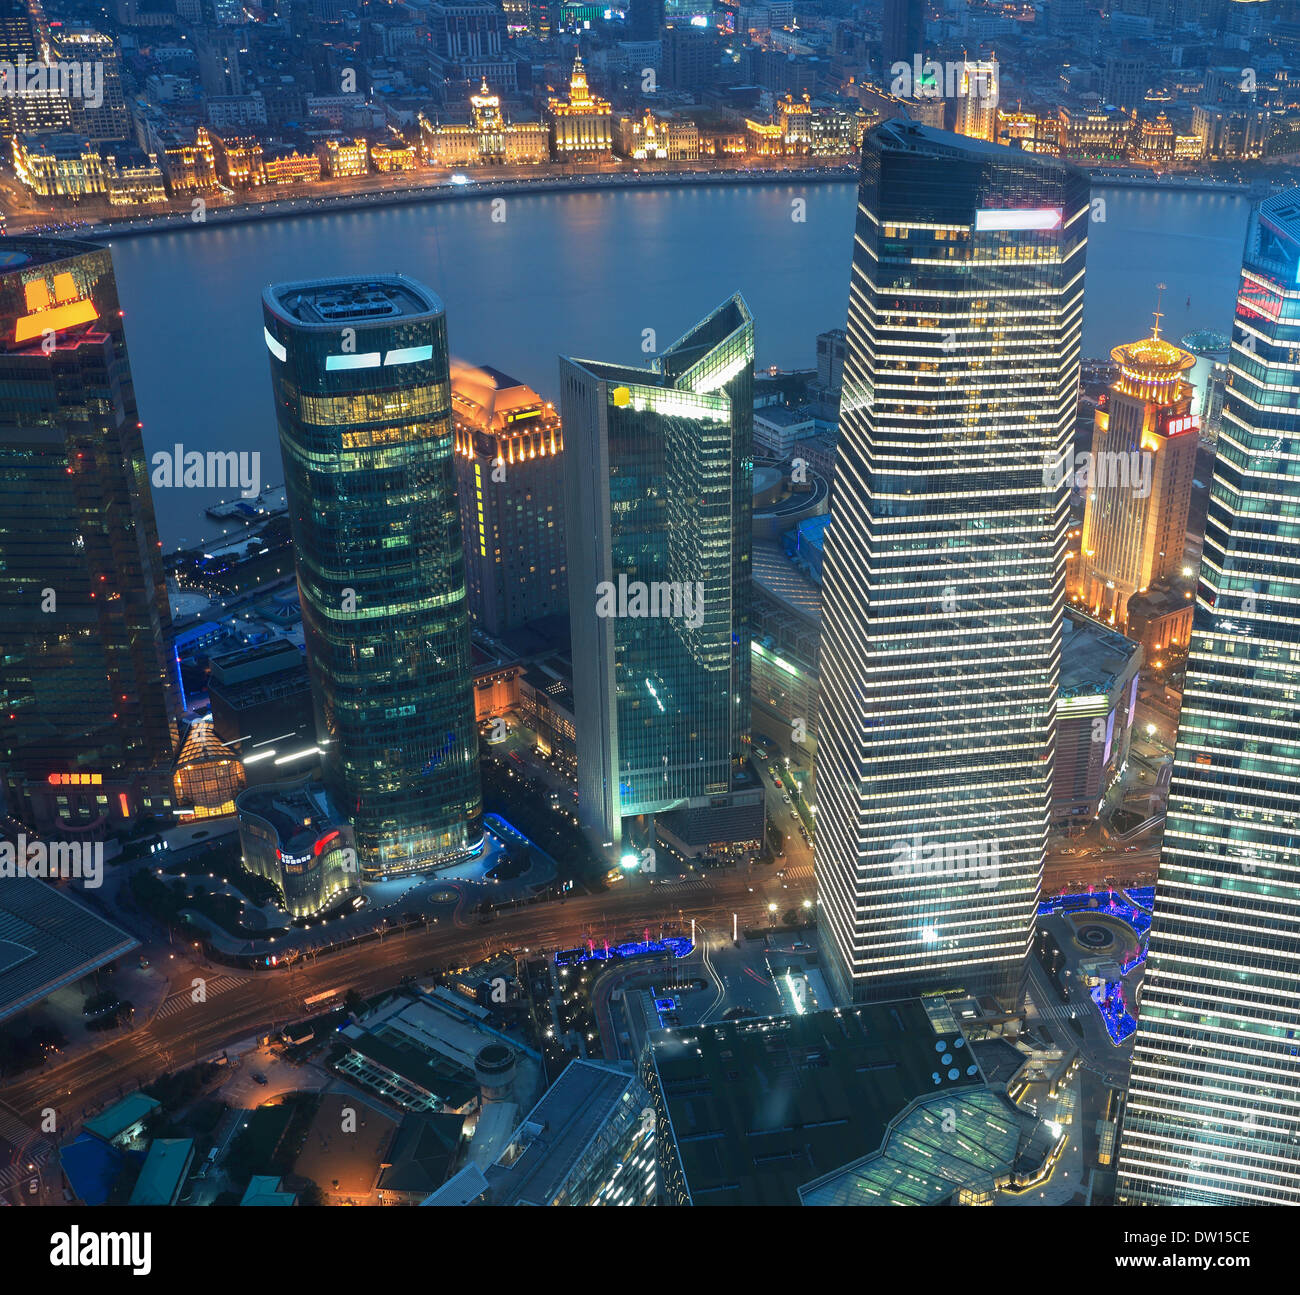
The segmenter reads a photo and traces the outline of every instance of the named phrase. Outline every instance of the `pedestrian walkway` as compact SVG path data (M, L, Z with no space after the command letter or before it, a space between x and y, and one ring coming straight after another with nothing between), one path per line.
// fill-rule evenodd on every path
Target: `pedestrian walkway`
M186 1009L191 1006L200 1005L203 1000L195 1002L193 989L185 989L169 996L154 1016L154 1020L164 1019ZM220 975L205 981L205 997L210 998L225 991L247 983L247 978L224 975Z

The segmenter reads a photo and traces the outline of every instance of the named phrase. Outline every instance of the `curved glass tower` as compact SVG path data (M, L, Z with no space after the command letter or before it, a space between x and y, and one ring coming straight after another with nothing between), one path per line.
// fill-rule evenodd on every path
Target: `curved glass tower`
M1120 1151L1117 1201L1128 1204L1300 1204L1300 674L1300 188L1266 199L1251 218L1247 236L1157 886L1154 916Z
M898 120L874 131L864 140L832 520L826 537L817 770L818 822L815 857L828 968L843 998L869 1001L928 990L1014 994L1033 933L1050 812L1069 491L1058 470L1072 443L1079 374L1089 190L1086 175L1064 164Z
M481 800L462 541L452 458L451 402L445 316L441 302L430 290L402 275L274 285L265 290L263 304L308 658L326 785L354 828L362 873L372 878L437 865L462 856L481 840Z

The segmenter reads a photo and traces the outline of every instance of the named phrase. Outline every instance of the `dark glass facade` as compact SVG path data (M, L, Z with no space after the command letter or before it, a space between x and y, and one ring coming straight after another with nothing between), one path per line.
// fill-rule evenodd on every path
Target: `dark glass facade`
M323 771L332 799L353 825L363 875L376 878L462 858L481 841L481 801L461 530L452 460L451 404L445 315L439 300L420 284L399 275L275 285L264 293L264 314Z
M748 744L750 720L750 579L753 461L753 324L743 300L735 296L662 354L650 370L568 358L561 362L562 409L570 471L566 474L568 551L581 821L615 843L624 819L730 793Z
M146 463L110 252L93 245L71 241L6 238L0 251L0 763L20 805L22 781L79 770L101 774L168 765L175 752L178 687L169 651L170 617Z
M1263 201L1248 228L1169 797L1148 955L1119 1159L1118 1202L1128 1204L1300 1204L1300 822L1300 394L1300 188Z

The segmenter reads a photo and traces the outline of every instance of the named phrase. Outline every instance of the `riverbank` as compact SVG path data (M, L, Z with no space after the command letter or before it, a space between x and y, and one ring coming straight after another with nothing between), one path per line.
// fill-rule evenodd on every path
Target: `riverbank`
M272 201L205 208L202 221L185 212L77 227L68 231L71 236L101 241L192 229L422 203L589 191L593 189L658 189L697 186L769 185L776 183L844 184L857 180L859 166L855 164L832 166L763 168L697 171L599 172L583 175L502 177L458 183L450 179L396 189L383 189L353 194L300 196ZM1264 197L1274 188L1265 182L1245 183L1200 176L1160 175L1084 166L1096 187L1137 188L1158 191L1188 191Z
M216 226L423 203L527 195L584 192L599 188L663 189L696 186L766 185L776 183L846 183L857 178L857 165L831 167L696 171L672 171L508 178L458 183L448 180L402 189L382 190L346 196L313 196L226 207L208 207L201 222L194 220L192 214L181 213L81 227L72 232L75 237L97 241Z

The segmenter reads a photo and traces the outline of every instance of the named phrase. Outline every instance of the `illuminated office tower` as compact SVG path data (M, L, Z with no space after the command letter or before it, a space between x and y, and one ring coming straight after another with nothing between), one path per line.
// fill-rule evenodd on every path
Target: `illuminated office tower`
M531 388L495 370L453 364L451 377L455 463L465 555L467 591L471 621L493 636L568 610L563 511L563 437L558 413Z
M1197 453L1199 418L1191 412L1195 390L1183 377L1195 364L1196 357L1159 337L1158 324L1151 337L1114 348L1111 354L1120 372L1100 401L1095 415L1091 460L1084 460L1086 500L1079 564L1080 588L1071 591L1092 615L1122 629L1127 626L1129 598L1175 576L1182 568Z
M1072 444L1079 373L1089 181L1071 166L896 120L871 132L864 143L834 490L835 506L825 545L817 768L818 822L815 853L825 954L838 994L861 1001L948 988L1014 994L1033 932L1050 814L1068 516L1066 485L1044 468Z
M23 782L88 770L104 773L168 765L175 750L178 691L166 648L171 626L156 525L111 255L99 246L82 242L10 237L0 252L0 526L0 766L18 803Z
M750 582L753 458L753 323L745 302L736 295L661 354L650 369L567 358L561 360L562 410L566 441L566 508L580 822L602 842L618 843L627 817L681 811L694 820L682 833L752 831L752 823L726 824L735 802L729 800L748 743L750 720Z
M1300 618L1300 389L1295 382L1300 323L1300 188L1264 200L1249 222L1159 872L1153 921L1120 1150L1117 1200L1132 1204L1300 1204L1300 734L1296 727Z
M996 58L977 61L964 60L960 66L955 105L955 132L966 137L990 141L996 138L1000 72Z
M72 99L52 84L49 69L42 71L36 64L49 64L54 57L50 26L39 0L0 0L0 63L12 64L15 89L0 94L0 134L7 138L17 133L48 129L68 130L72 119Z
M481 840L481 800L461 531L454 475L446 320L441 301L427 289L402 275L270 285L263 304L309 666L325 782L336 804L353 825L363 875L377 878L462 858Z

